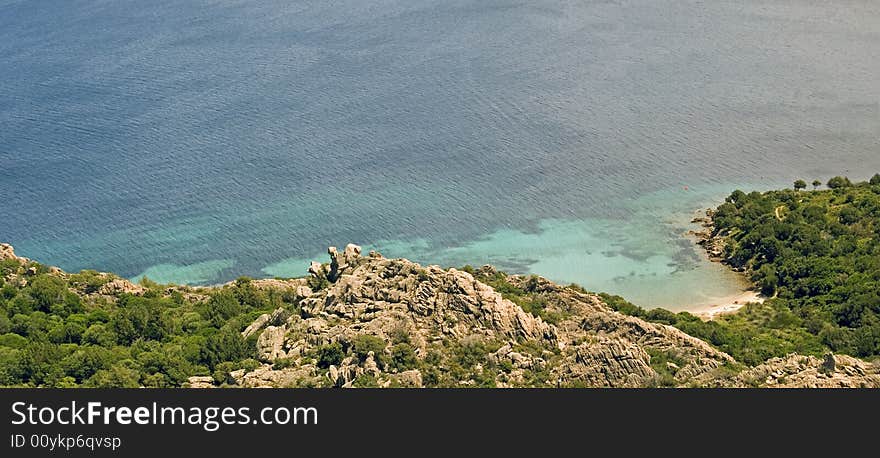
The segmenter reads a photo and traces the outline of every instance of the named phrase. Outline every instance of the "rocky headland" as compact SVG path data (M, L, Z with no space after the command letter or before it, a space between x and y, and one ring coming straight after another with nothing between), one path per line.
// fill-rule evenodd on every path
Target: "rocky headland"
M296 386L357 386L359 380L369 380L379 386L423 387L425 378L443 378L455 373L454 384L462 387L484 384L501 387L599 387L710 386L719 387L788 386L811 387L880 386L880 368L846 356L828 356L836 365L816 358L794 355L749 369L707 343L670 326L649 322L614 311L597 296L573 287L562 287L538 276L502 275L488 265L474 272L420 265L404 259L386 259L374 251L363 257L358 246L348 245L342 253L330 247L330 264L313 263L310 272L313 279L327 279L329 286L314 292L308 288L309 279L296 280L288 286L303 295L299 314L285 316L283 309L260 317L244 331L245 335L260 333L257 342L258 356L264 365L251 371L240 370L231 375L237 385L248 387ZM546 315L555 317L553 325L527 312L479 279L500 276L511 286L543 301ZM337 343L343 348L355 348L360 336L373 336L384 344L360 356L355 352L323 370L314 356L316 347ZM415 360L410 367L395 367L395 347L402 345L412 348ZM460 371L461 348L484 353L475 357L485 363Z
M791 387L880 387L880 367L851 357L830 354L823 358L793 354L750 368L706 342L672 327L616 312L598 296L573 286L564 287L537 276L505 275L488 266L469 271L420 265L405 259L388 259L375 252L362 254L359 246L349 244L342 252L330 247L328 263L312 262L307 278L251 280L251 287L285 296L285 305L257 317L240 331L243 338L253 341L256 363L229 372L224 381L211 376L190 376L184 387L238 386L243 387ZM79 284L72 275L54 268L43 274L71 280L69 290L85 300L111 303L125 297L158 293L110 274L96 274L102 281ZM229 287L194 288L171 285L157 294L194 304L204 303L215 290ZM37 271L27 259L17 257L9 245L0 245L0 259L22 262L22 270L5 276L4 283L24 286ZM517 304L527 299L532 312Z

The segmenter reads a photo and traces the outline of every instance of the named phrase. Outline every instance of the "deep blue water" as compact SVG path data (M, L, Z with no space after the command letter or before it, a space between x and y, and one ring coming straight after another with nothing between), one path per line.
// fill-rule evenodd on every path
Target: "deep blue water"
M302 275L304 260L351 241L384 249L387 254L452 265L493 262L513 271L532 271L633 297L650 306L698 300L695 283L725 275L704 261L681 235L694 209L715 203L733 188L761 189L840 174L862 179L880 170L880 4L871 0L708 1L637 0L606 1L373 1L170 1L0 0L0 240L12 243L20 254L72 270L88 268L195 283L214 283L243 275ZM732 288L728 277L714 294Z

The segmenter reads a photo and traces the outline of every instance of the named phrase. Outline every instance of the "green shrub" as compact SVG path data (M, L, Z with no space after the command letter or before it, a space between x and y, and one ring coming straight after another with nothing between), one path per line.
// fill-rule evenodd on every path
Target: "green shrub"
M387 342L376 336L365 334L361 334L354 338L352 345L352 351L359 360L364 361L370 352L374 352L374 357L378 364L382 359Z
M229 329L224 329L208 337L206 342L200 353L200 362L206 365L213 370L217 364L224 362L235 361L251 357L253 349L249 348L245 340L239 332Z
M378 381L375 376L365 373L358 376L353 382L353 386L357 388L379 388Z
M390 364L393 369L399 372L417 368L418 364L418 360L413 348L409 343L399 343L391 348Z
M344 352L341 344L335 341L334 343L323 345L317 348L316 352L317 356L317 363L318 367L327 368L332 365L339 365L344 358Z
M837 176L830 179L827 183L828 188L835 189L852 186L852 184L848 178L840 176Z
M255 370L260 367L261 367L261 363L255 359L249 358L242 361L240 365L240 369L243 369L247 373Z
M23 348L27 345L28 341L26 338L14 333L7 333L0 336L0 346L19 349Z
M84 270L78 273L70 275L69 280L71 284L80 288L87 294L97 293L101 287L110 282L114 276L102 274L93 270Z
M403 325L398 325L393 327L389 333L389 337L392 344L406 343L410 343L410 335L408 329Z
M86 386L98 388L138 388L140 385L140 376L139 371L123 361L114 365L110 368L100 370L86 382Z
M292 358L278 358L273 361L273 369L279 370L295 366L297 362ZM338 364L336 363L330 363L333 364Z
M238 366L234 363L229 361L225 361L216 365L212 376L216 384L234 384L235 382L234 378L232 377L230 373L236 370Z
M329 280L323 274L318 276L310 276L307 281L309 288L314 292L319 291L325 289L330 286Z

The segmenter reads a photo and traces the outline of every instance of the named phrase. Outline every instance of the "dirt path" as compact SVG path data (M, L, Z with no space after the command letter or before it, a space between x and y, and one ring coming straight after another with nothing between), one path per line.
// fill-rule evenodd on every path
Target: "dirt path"
M775 217L778 219L776 220L782 221L783 219L783 218L780 213L780 209L784 208L784 206L778 206L774 209Z

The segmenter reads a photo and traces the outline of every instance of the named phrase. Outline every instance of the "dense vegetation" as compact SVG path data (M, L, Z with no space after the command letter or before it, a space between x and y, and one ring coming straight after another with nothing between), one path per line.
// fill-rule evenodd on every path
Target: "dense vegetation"
M0 268L0 386L77 387L174 387L184 385L191 375L212 376L216 384L232 383L230 372L240 369L253 370L261 365L256 359L257 333L245 340L240 332L261 314L285 310L277 319L283 321L291 314L300 312L298 298L282 289L256 288L251 279L243 278L222 288L197 288L163 285L143 280L144 292L101 294L102 287L118 277L87 270L77 274L62 274L37 263L5 260ZM377 363L392 374L419 368L426 387L456 387L463 380L473 380L476 387L493 387L498 374L513 371L511 365L490 360L487 355L503 345L501 341L443 339L429 344L425 358L418 358L409 335L401 330L391 331L389 343L373 335L360 335L351 341L329 343L311 348L305 359L314 361L322 376L306 379L301 386L332 386L325 375L331 365L339 365L349 355L363 362L371 352ZM534 313L546 315L537 300L527 299L531 294L507 284L509 291ZM527 374L529 383L547 383L550 370L532 370ZM546 357L545 348L523 344L515 348L523 353ZM365 374L354 381L357 387L379 386L375 376ZM296 364L292 359L274 360L273 368L280 369ZM310 279L310 287L318 289L328 286L325 279Z
M261 291L252 286L249 279L243 278L228 287L190 294L184 289L168 293L164 287L145 280L146 293L142 295L121 294L117 297L93 294L114 277L89 271L62 277L35 263L25 264L15 260L5 260L0 267L0 385L20 386L70 387L79 385L93 387L156 387L179 386L191 375L213 375L221 383L231 370L259 366L254 359L255 340L242 338L240 331L259 314L281 307L292 307L288 298L273 291Z
M752 280L770 299L763 304L752 304L736 314L705 323L690 314L656 310L645 311L617 297L605 296L606 301L620 311L654 321L673 325L690 334L708 341L745 363L755 364L773 356L781 356L791 352L814 354L829 350L861 357L880 356L880 175L875 175L870 181L855 184L845 177L833 177L827 184L828 190L804 191L806 183L801 180L795 182L795 189L757 193L733 192L713 215L715 236L726 239L724 261L735 268L745 270Z
M795 352L808 355L820 355L828 350L819 338L805 329L802 321L783 303L774 299L761 304L751 304L747 305L734 314L722 316L708 322L688 312L675 313L661 308L646 310L630 303L618 296L600 294L604 301L617 311L644 319L651 322L671 325L691 335L706 341L734 357L737 361L751 365L757 365L773 357L780 357Z

